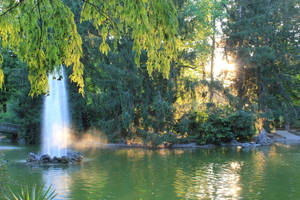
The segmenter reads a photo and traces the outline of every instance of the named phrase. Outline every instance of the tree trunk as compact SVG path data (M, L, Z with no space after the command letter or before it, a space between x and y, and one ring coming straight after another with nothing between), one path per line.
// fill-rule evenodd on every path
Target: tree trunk
M212 15L213 30L212 41L211 58L210 74L210 78L209 95L210 93L209 98L209 103L212 103L213 99L213 90L214 74L214 66L215 50L216 43L215 39L216 40L215 36L216 30L215 24L216 20L214 15Z
M5 102L3 105L3 113L6 113L7 111L7 104Z
M241 49L243 40L241 37L239 40L238 52L237 57L238 58L237 65L237 78L236 76L237 82L236 80L237 95L239 98L240 99L239 108L242 108L244 104L244 72L244 68L243 64L241 60L242 54ZM240 20L242 20L242 3L241 5L242 0L240 0L239 13Z

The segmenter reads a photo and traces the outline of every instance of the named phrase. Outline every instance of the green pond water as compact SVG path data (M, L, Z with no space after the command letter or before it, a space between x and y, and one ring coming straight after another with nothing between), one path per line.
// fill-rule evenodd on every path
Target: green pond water
M69 166L33 167L25 165L24 160L30 151L37 152L37 147L8 148L0 145L0 152L8 161L6 168L2 170L0 180L1 184L8 184L13 186L39 184L52 185L58 194L56 199L93 200L108 200L112 199L125 200L159 199L163 200L188 199L268 199L272 200L279 199L300 199L300 146L275 145L273 146L247 150L232 148L203 149L185 150L180 149L170 150L117 149L96 149L83 151L85 158L84 162L79 165Z

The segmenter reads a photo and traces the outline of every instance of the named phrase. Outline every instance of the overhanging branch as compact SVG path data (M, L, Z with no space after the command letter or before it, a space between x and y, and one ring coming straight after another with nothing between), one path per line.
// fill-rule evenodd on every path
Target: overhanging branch
M90 5L95 8L98 12L100 14L106 18L106 20L110 21L110 23L118 29L117 24L117 22L116 22L108 16L96 5L92 3L87 0L82 0L83 2Z
M0 17L4 16L5 15L11 11L19 6L24 0L20 0L19 2L9 8L1 14L0 13Z

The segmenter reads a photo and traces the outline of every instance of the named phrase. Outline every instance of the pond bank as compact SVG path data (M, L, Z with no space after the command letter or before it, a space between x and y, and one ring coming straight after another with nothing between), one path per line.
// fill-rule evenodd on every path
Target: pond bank
M232 142L226 143L222 143L219 145L211 144L199 145L195 142L187 143L172 144L166 142L157 146L153 146L141 144L131 143L130 144L124 143L111 143L101 144L95 145L99 148L131 148L154 149L187 149L191 148L204 149L210 149L218 147L227 147L250 148L254 148L262 146L267 146L278 143L291 144L300 144L300 136L298 136L285 130L281 130L271 134L266 132L265 132L259 136L254 137L254 141L244 142L239 142L235 140L230 141Z
M261 144L257 144L253 142L249 142L241 143L234 140L230 143L223 143L220 145L211 144L199 145L197 143L191 142L193 143L179 144L162 144L157 146L153 146L138 144L129 144L115 143L99 144L98 148L133 148L150 149L154 149L152 150L159 149L187 149L191 148L204 149L210 149L218 147L236 147L240 146L242 148L253 148L257 147L262 146Z

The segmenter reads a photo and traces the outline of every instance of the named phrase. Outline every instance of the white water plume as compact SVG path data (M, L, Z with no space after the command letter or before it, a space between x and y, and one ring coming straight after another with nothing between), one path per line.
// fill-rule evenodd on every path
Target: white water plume
M42 138L42 153L50 155L52 157L59 157L63 156L67 154L67 140L69 133L69 124L70 126L69 114L68 99L66 87L66 80L63 67L61 67L61 71L59 73L56 69L53 74L48 75L49 93L46 97L45 95L43 110Z

